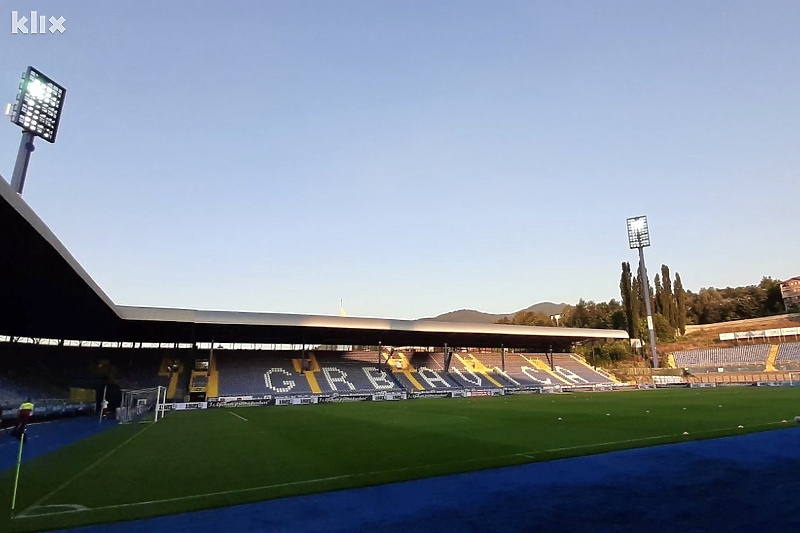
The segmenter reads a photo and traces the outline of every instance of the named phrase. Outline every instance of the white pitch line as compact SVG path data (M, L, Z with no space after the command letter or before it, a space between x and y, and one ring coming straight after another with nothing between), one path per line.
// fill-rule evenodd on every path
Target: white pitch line
M66 514L91 510L88 507L77 504L56 504L54 505L47 505L36 508L35 510L43 510L45 512L33 513L34 508L28 508L25 515L19 515L25 517L33 517L46 516L50 514ZM58 511L48 512L47 510L53 508L69 508L64 511Z
M229 413L244 421L248 421L249 420L244 417L232 411L229 411Z
M38 515L26 512L34 507L29 508L25 513L12 517L12 519L25 518L33 518L41 516L50 516L89 511L114 509L181 501L217 496L250 492L273 488L277 488L349 478L373 474L373 472L361 474L349 474L284 483L224 491L155 500L122 504L110 505L106 506L49 513L45 513Z
M66 487L79 477L89 471L140 435L152 425L148 425L114 448L99 458L84 469L77 473L59 486L38 500L26 510L20 513L17 517L22 518L30 510L40 505L52 496Z
M496 456L490 456L451 462L435 463L353 474L349 474L268 485L193 495L139 502L111 505L86 509L86 511L106 510L199 499L225 495L237 494L279 488L352 478L357 478L375 475L453 465L460 465L482 461L522 457L532 459L545 453L598 447L609 445L624 444L676 437L684 437L680 434L669 434L656 436L588 444L575 446L525 452ZM54 516L79 512L86 512L82 510L73 510L36 515L28 513L44 499L44 498L18 515L11 519L33 518L43 516ZM723 428L694 433L694 436L729 430L734 428ZM782 424L780 421L756 425L751 427L758 427Z

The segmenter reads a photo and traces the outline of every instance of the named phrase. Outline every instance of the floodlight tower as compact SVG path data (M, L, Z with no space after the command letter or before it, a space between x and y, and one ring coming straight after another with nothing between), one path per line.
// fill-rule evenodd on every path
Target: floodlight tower
M646 215L627 218L627 226L629 245L630 249L638 248L639 256L639 277L643 287L646 313L648 326L653 368L658 368L659 364L656 348L656 343L649 291L649 282L646 269L643 248L650 246L649 228Z
M66 90L51 79L33 67L28 67L21 80L16 102L7 109L11 122L21 127L23 131L19 149L11 182L11 186L18 194L22 194L25 179L31 154L34 150L34 138L38 136L50 143L54 144L61 115Z

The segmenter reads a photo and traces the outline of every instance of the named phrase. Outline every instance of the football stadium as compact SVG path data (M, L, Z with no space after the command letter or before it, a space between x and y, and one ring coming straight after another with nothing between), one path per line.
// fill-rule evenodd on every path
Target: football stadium
M30 397L35 405L24 439L2 434L3 531L43 531L85 526L92 531L177 530L346 531L380 529L389 530L618 530L734 527L743 524L772 524L781 529L799 521L784 511L797 508L796 452L800 437L794 418L800 401L798 343L783 335L782 342L673 354L670 367L733 366L734 372L690 376L674 371L627 383L570 351L576 342L628 339L625 331L233 312L118 306L104 293L24 200L0 179L4 300L0 317L0 348L6 368L0 383L6 427L14 424L18 403Z
M616 249L604 244L621 207L660 216L677 263L735 280L768 262L770 268L795 268L790 233L795 99L796 17L754 6L700 3L684 16L671 5L639 8L535 2L283 3L212 4L177 2L132 9L66 6L59 12L12 9L8 56L62 65L83 92L76 97L78 133L63 161L42 159L46 203L22 193L35 140L54 143L67 89L29 66L6 113L23 132L12 174L0 182L0 532L471 532L798 531L800 522L800 278L763 276L760 286L686 291L678 273L663 263L651 286L643 254L651 239L646 214L627 219L629 251L639 250L638 273L624 260L618 301L554 304L565 317L526 309L509 316L463 310L417 320L384 318L474 298L506 306L506 294L569 284L573 295L607 285L609 265L620 265ZM252 311L256 309L327 309L333 275L338 287L357 292L370 317ZM107 264L116 286L84 254L76 234L101 256L130 255ZM158 275L169 252L171 274L132 279L144 266L131 260L140 253ZM65 202L73 212L103 214L76 222L54 216ZM225 274L199 274L211 257L225 263ZM202 307L214 298L199 285L211 286L232 304ZM126 211L130 233L106 223ZM657 351L658 328L671 347ZM81 196L99 186L107 193Z

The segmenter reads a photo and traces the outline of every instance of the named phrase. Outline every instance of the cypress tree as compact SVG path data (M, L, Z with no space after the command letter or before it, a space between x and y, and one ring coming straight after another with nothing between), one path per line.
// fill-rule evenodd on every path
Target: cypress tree
M635 317L634 310L634 305L632 291L632 277L630 269L630 264L627 262L622 262L622 271L620 283L620 292L626 320L627 330L631 338L636 338L637 334L637 327L638 317Z
M657 273L654 279L655 290L654 297L654 306L652 310L654 314L660 314L665 315L665 308L664 295L660 278L659 274Z
M641 274L642 270L641 263L637 271L639 274L636 279L636 282L638 286L638 292L640 304L640 316L646 316L646 309L647 309L645 301L644 284L646 281L648 284L648 293L650 297L650 306L651 310L655 315L655 306L653 300L655 292L652 285L649 284L649 280L641 280Z
M682 285L681 279L679 273L676 272L674 288L676 305L676 327L682 336L685 334L686 324L686 295Z
M674 298L669 268L667 265L662 265L661 268L662 277L663 305L664 307L662 313L668 320L673 329L677 329L677 313L675 300Z
M639 338L641 336L640 325L640 318L643 313L643 300L640 280L638 275L633 278L631 286L631 295L632 317L635 338Z

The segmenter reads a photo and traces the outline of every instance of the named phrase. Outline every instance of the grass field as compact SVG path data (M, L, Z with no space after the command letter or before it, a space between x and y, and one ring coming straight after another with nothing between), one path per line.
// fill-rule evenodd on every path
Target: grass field
M23 465L14 518L9 517L7 504L0 525L1 531L34 531L162 515L294 495L356 487L624 449L786 427L800 410L800 388L735 387L711 389L684 389L402 401L345 403L275 408L234 408L170 413L156 424L130 424L115 428ZM0 496L3 502L11 502L12 470L0 475Z

